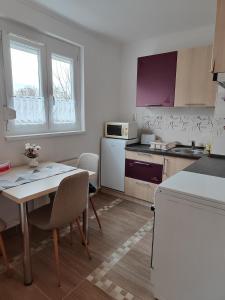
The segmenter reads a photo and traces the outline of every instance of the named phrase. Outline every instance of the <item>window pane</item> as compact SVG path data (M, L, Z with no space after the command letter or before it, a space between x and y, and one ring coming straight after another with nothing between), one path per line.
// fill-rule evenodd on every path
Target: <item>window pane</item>
M39 68L39 61L40 53L39 49L30 48L25 45L21 44L11 41L11 63L12 67L13 89L13 96L40 96L40 89Z
M13 106L16 111L17 115L15 122L16 125L31 125L44 124L46 120L45 115L45 109L44 98L42 97L42 93L40 81L40 49L32 47L28 45L11 40L10 43L11 65L12 69L12 81L13 89L12 102Z
M52 55L52 72L53 94L54 98L53 115L53 122L57 124L70 123L76 123L75 110L74 88L73 86L73 61L72 59L56 55Z
M33 125L44 124L45 122L45 105L44 98L42 97L20 97L16 96L18 97L13 97L13 106L16 111L16 114L15 125Z

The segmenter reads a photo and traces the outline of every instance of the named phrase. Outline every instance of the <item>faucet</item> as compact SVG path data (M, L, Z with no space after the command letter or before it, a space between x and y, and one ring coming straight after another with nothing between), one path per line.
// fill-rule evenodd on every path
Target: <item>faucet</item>
M190 142L192 143L191 144L192 150L195 150L196 145L194 140Z

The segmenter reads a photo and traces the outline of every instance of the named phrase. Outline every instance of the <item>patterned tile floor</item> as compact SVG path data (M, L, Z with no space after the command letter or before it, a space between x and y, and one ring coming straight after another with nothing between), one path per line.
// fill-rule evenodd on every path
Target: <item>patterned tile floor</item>
M79 236L74 234L74 241L72 247L69 243L68 228L62 229L60 233L60 257L61 267L62 287L58 288L56 283L54 259L52 251L52 243L51 234L34 229L31 234L32 238L32 259L34 278L34 284L30 287L24 287L22 283L21 244L20 234L6 234L6 244L10 257L12 258L11 263L13 269L11 277L9 279L4 272L4 268L0 264L0 300L17 299L78 299L82 300L91 299L109 299L126 300L137 299L141 300L149 299L153 299L150 287L150 259L152 228L152 215L149 208L100 193L95 200L99 216L102 223L103 232L99 231L98 226L92 211L90 211L90 247L93 258L90 262L86 257L84 249L79 240Z

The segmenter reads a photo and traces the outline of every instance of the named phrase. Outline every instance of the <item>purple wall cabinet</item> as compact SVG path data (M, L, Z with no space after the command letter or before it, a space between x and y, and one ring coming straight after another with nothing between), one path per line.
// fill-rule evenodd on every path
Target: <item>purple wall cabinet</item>
M162 181L163 165L134 160L128 159L126 159L125 164L125 176L131 178L137 179L142 181L151 182L157 184L161 183Z
M156 106L165 106L170 107L174 106L175 89L176 77L177 55L177 51L172 52L142 57L138 57L137 80L137 92L136 105L137 107Z

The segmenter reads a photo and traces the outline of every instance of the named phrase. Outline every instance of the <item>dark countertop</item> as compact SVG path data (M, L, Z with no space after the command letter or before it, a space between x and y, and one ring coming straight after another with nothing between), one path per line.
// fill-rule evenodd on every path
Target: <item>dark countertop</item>
M181 153L175 153L170 150L154 150L149 148L149 145L145 145L138 143L134 144L127 145L125 149L129 151L140 152L154 154L168 156L178 157L190 159L198 159L202 157L204 155L200 154ZM182 147L180 144L179 147ZM187 147L188 146L183 146L183 147Z
M210 157L206 156L203 157L194 163L183 170L184 171L186 171L196 173L213 176L225 178L225 156L219 156L211 155Z

